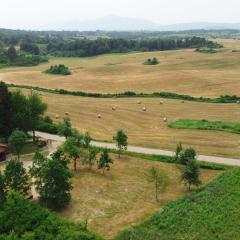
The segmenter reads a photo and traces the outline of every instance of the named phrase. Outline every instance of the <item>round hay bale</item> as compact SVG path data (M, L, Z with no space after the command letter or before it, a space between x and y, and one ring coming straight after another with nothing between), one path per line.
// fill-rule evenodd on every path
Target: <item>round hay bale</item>
M163 119L164 122L167 122L167 118L165 116Z
M55 115L55 118L58 119L59 119L59 115Z
M145 111L147 110L146 107L143 107L142 110Z
M184 99L182 102L183 103L185 103Z
M66 116L70 115L69 112L65 112L65 115L68 115Z
M238 99L237 104L240 104L240 100L239 101Z
M140 101L138 101L137 104L142 104L142 102Z
M98 114L98 118L101 119L101 114Z
M115 111L116 109L115 105L114 107L113 105L112 110Z
M160 105L164 104L162 103L164 102L160 101Z

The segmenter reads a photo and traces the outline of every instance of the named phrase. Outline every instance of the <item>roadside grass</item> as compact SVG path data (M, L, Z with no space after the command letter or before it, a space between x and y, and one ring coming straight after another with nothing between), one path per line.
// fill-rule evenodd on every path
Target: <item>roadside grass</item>
M240 168L235 168L225 172L204 187L191 193L184 197L168 203L157 211L154 215L144 222L139 225L134 225L121 233L113 239L118 240L141 240L146 239L151 240L155 240L159 239L164 240L173 240L178 239L187 240L191 239L206 240L212 239L217 240L225 240L240 239L239 217L240 211L239 205L240 197Z
M184 119L180 119L176 121L171 123L168 125L170 128L181 129L193 129L206 130L221 131L233 133L240 134L240 122L230 122L218 121L198 120Z
M73 181L72 200L70 206L59 214L64 218L74 221L87 221L90 230L93 230L105 237L107 239L111 239L121 230L132 224L139 223L147 218L167 202L176 199L185 195L187 191L185 185L180 182L180 173L179 166L172 164L156 161L148 161L141 158L124 155L119 159L117 155L111 153L110 155L114 162L109 172L104 175L97 169L90 170L86 167L81 165L80 160L78 163L78 169L74 176ZM153 166L157 167L169 177L169 185L166 192L160 194L160 202L155 202L154 187L148 180L148 171ZM201 169L201 178L204 184L216 177L221 171Z

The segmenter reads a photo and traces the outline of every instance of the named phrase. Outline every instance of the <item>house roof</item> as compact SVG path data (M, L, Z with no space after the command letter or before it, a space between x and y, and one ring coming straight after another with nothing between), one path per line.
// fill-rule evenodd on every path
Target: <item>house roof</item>
M0 153L6 152L8 148L8 146L4 144L0 144Z

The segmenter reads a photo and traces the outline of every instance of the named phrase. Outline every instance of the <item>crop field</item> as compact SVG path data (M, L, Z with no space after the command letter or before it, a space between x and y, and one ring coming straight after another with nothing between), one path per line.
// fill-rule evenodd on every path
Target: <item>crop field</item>
M141 222L157 210L161 206L168 201L175 199L186 194L186 188L183 184L179 184L180 176L180 172L177 165L144 160L143 159L124 156L119 160L115 154L110 154L114 162L110 171L103 175L98 171L85 169L79 163L78 170L73 179L72 201L69 207L59 214L63 217L75 221L84 221L88 220L88 224L89 228L109 239L116 235L120 231L132 224ZM153 184L148 181L148 170L153 166L160 168L169 178L169 185L166 192L160 195L160 201L156 203ZM221 171L205 170L201 170L201 178L204 184L217 176Z
M239 158L240 154L240 139L238 134L225 132L208 130L180 129L169 128L168 124L176 121L180 119L194 119L198 120L205 119L213 121L240 122L240 104L220 104L192 102L177 100L150 98L121 98L113 99L91 98L79 97L45 93L41 93L42 100L48 103L48 108L47 115L51 116L55 121L59 122L65 117L65 113L68 112L73 124L73 127L77 128L80 132L88 131L95 139L103 141L113 141L112 138L116 131L121 128L125 130L129 138L129 144L153 148L171 149L174 150L177 143L181 141L186 146L192 146L201 154L231 157ZM59 120L55 119L55 115L59 115ZM114 112L112 109L113 106L117 108ZM166 116L168 122L163 122ZM142 111L145 106L146 111ZM101 118L97 118L100 113ZM137 103L141 100L141 104ZM159 104L162 100L163 104Z
M9 68L1 69L0 76L0 81L5 81L10 83L39 86L49 88L61 88L74 91L95 92L108 93L129 91L142 92L175 92L181 94L186 94L196 96L218 97L221 95L240 95L240 50L240 40L216 40L224 44L225 48L214 54L208 53L199 53L192 50L185 50L154 52L104 55L95 57L85 58L52 58L49 63L34 67ZM57 64L64 64L71 69L73 75L67 76L57 76L47 75L42 72L50 66ZM142 65L148 59L156 56L160 62L160 65L150 66Z

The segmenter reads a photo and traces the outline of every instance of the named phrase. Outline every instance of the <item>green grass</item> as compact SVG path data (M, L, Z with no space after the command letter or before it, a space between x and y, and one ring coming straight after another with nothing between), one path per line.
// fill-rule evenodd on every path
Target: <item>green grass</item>
M150 219L140 225L134 226L120 233L114 240L139 240L143 239L154 240L207 240L211 239L218 240L225 240L240 239L240 233L239 222L240 210L239 206L240 198L240 168L235 168L225 172L202 189L195 191L183 198L176 201L170 202L153 215Z
M227 122L217 121L199 120L181 119L167 125L171 128L180 129L190 129L209 130L220 131L229 132L233 133L240 134L240 123L234 122Z

